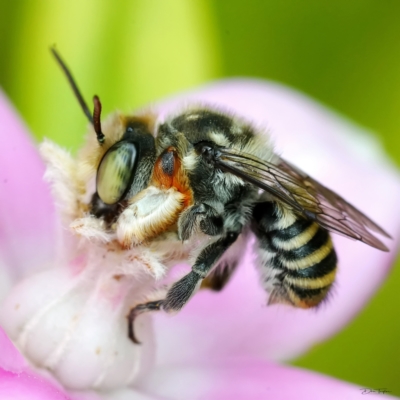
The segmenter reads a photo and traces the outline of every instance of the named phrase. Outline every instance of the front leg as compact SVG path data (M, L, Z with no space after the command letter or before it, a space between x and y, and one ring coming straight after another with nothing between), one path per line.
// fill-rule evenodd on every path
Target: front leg
M153 238L166 231L169 227L175 223L183 208L183 203L184 195L173 188L166 190L153 186L149 186L133 198L128 206L121 213L116 224L116 232L117 238L123 248L130 248Z
M200 286L201 282L212 269L224 253L236 240L239 234L236 232L228 232L224 237L209 245L201 251L194 264L191 272L172 285L167 294L165 299L140 304L132 308L128 316L128 334L130 339L135 343L139 343L134 334L133 324L136 317L144 312L163 310L167 312L179 311L186 303L194 293L196 289Z

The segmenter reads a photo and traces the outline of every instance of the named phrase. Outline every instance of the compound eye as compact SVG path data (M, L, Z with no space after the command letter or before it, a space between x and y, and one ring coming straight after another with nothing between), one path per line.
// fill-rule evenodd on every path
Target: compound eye
M96 182L97 192L101 200L106 204L111 205L116 203L122 199L129 189L133 181L138 152L136 147L133 143L121 141L112 146L105 154L102 159L98 168Z

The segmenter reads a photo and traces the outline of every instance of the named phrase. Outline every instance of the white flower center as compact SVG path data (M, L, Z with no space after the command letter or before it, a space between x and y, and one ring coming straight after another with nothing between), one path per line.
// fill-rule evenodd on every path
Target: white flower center
M130 341L127 335L127 321L126 316L133 305L141 301L141 297L148 292L153 280L150 275L144 274L140 277L121 274L121 263L117 268L113 267L112 262L116 255L106 256L108 250L98 248L96 256L91 259L78 258L66 268L58 268L42 272L22 282L14 288L4 303L0 312L0 323L22 352L34 365L51 371L64 386L75 389L112 389L130 384L152 364L154 343L149 316L145 315L138 318L135 324L135 332L142 341L143 345L137 345ZM137 271L140 266L133 260L129 268Z

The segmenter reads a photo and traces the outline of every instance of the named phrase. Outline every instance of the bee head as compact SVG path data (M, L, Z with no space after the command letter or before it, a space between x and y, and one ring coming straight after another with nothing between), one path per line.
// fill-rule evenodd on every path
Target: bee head
M118 115L111 117L112 122L107 124L105 134L102 127L101 118L102 105L97 94L93 98L93 114L89 109L70 71L56 50L52 47L51 51L65 74L72 89L83 111L90 123L95 134L89 136L87 145L81 153L81 159L85 160L83 169L87 170L86 176L90 179L92 172L96 169L96 190L92 199L92 213L99 216L109 214L113 215L116 211L127 198L136 194L146 186L150 178L155 156L155 143L153 133L153 117L134 117L128 118ZM92 136L96 138L97 144L93 142Z
M91 128L87 137L87 142L85 146L80 152L79 157L81 168L80 174L88 184L86 190L92 193L91 206L91 213L98 217L103 217L107 222L112 222L126 206L129 199L147 187L153 172L156 154L155 141L153 134L153 120L152 116L127 117L118 113L114 113L102 124L105 137L103 144L99 146ZM95 179L95 187L89 183Z
M133 117L126 120L125 128L120 139L114 142L103 154L98 164L96 179L96 191L100 199L107 205L113 205L125 199L134 195L145 188L150 178L155 157L155 141L149 126L149 121L144 118L137 117Z

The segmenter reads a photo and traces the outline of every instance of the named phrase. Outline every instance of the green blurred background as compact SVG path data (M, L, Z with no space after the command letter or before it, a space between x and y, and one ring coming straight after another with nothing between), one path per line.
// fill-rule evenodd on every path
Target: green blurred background
M47 136L69 148L76 149L80 144L86 121L63 77L47 49L55 43L71 67L86 98L95 93L101 95L105 114L117 108L127 111L167 95L217 78L229 76L247 76L262 77L282 82L301 90L376 132L390 155L398 164L400 156L400 0L345 0L326 1L320 0L263 1L223 0L218 1L196 0L46 1L0 0L0 84L18 109L37 139ZM314 348L293 364L321 372L371 388L386 388L396 395L400 395L400 327L398 306L399 302L400 272L397 268L369 305L347 328L330 340Z

